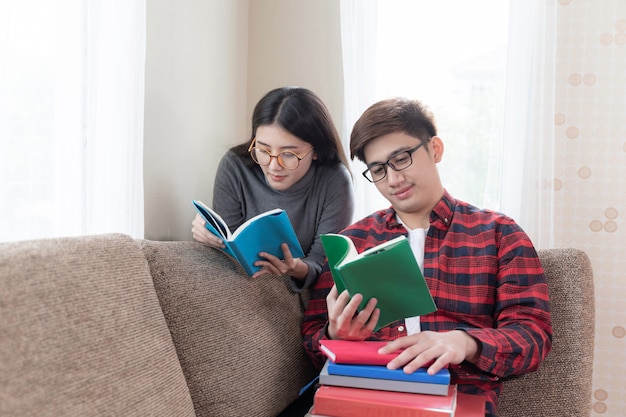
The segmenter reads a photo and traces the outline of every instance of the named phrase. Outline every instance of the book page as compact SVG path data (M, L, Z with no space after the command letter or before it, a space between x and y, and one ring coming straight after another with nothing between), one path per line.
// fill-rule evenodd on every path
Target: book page
M203 218L211 227L207 227L208 230L219 233L222 238L227 240L231 237L231 233L226 224L219 214L214 211L202 202L198 200L191 200L198 212Z
M349 237L342 235L329 233L320 236L331 268L341 265L342 263L358 257L359 255L352 241Z
M278 208L277 209L273 209L263 213L257 215L249 219L239 226L229 237L230 240L234 240L247 226L261 218L274 215L279 214L285 210Z
M403 236L398 236L398 237L382 243L372 248L366 250L354 257L348 260L348 262L356 259L361 258L379 253L390 248L394 246L406 238Z

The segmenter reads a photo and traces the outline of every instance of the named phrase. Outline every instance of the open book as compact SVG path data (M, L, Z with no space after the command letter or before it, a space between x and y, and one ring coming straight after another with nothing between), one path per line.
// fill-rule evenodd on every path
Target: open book
M304 257L303 251L292 225L286 212L281 209L274 209L260 214L251 218L238 227L235 231L231 232L223 219L213 210L198 200L192 200L193 205L206 222L206 228L215 235L223 240L225 245L224 252L233 258L241 265L248 275L252 275L262 268L253 265L256 261L264 259L258 256L259 252L267 252L283 260L283 253L280 247L282 243L287 243L294 258Z
M350 238L340 234L324 234L320 236L327 256L332 276L339 293L347 289L351 296L359 293L363 295L363 300L358 308L363 309L371 298L377 298L377 306L380 310L380 316L374 331L401 319L427 314L436 310L436 306L406 237L401 236L369 249L359 254Z

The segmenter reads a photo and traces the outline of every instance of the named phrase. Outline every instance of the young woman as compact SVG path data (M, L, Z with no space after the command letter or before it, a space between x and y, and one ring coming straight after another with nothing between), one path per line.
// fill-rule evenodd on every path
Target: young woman
M253 277L269 273L290 275L293 290L300 291L309 287L319 276L325 255L319 236L324 233L336 233L351 223L354 208L352 183L347 161L339 136L326 106L313 92L305 88L285 87L270 91L256 104L252 118L252 132L249 140L230 149L222 158L215 177L212 208L225 220L232 231L248 219L271 209L282 208L287 212L305 254L305 258L294 258L283 244L283 259L261 252L263 259L256 264L263 267ZM197 214L192 224L193 237L198 241L220 249L224 242L206 230L201 217Z

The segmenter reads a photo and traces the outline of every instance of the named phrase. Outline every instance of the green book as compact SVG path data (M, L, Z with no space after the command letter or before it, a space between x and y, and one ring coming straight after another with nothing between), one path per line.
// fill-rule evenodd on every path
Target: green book
M360 293L364 296L359 308L363 308L372 297L378 299L377 306L380 310L380 316L374 332L395 321L410 317L423 315L436 311L436 306L406 237L402 235L359 254L350 238L339 234L322 234L321 238L327 257L332 276L339 293L347 289L350 296Z

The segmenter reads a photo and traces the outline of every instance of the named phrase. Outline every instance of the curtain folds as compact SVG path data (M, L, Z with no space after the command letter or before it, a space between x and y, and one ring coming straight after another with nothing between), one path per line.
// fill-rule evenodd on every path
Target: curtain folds
M143 238L143 117L145 41L145 0L1 0L0 5L3 26L0 30L0 195L0 241L119 232Z
M541 0L533 0L525 3L510 1L509 48L507 64L502 176L500 185L502 211L516 219L529 235L537 248L549 248L554 246L555 192L560 186L555 175L555 111L556 6Z
M548 248L554 245L554 192L559 186L554 174L555 78L555 5L542 0L510 1L507 8L503 3L483 1L476 8L463 2L447 1L436 6L428 2L376 1L341 0L342 43L344 64L345 120L343 135L348 146L351 127L364 109L378 99L392 95L414 96L430 106L441 123L439 129L449 147L440 170L446 186L456 197L511 215L527 232L537 247ZM373 186L361 179L362 164L354 163L357 219L388 205ZM501 32L500 20L485 17L480 8L491 7L497 15L509 16L508 28ZM410 15L417 25L408 28L398 8L412 8ZM448 13L450 7L457 7L466 19L456 21ZM385 27L377 25L381 18L401 26L402 31L387 23ZM470 25L482 25L481 34L471 35ZM447 53L438 56L433 44ZM492 38L509 38L502 42ZM474 49L474 55L465 52Z
M342 136L344 140L344 147L349 153L349 144L352 127L364 110L376 101L377 71L376 55L377 43L377 0L341 0L340 4L344 83L344 122ZM388 202L382 198L373 185L366 180L360 173L367 167L355 159L351 164L351 169L353 173L355 192L355 208L354 219L358 220L376 210L388 206Z

